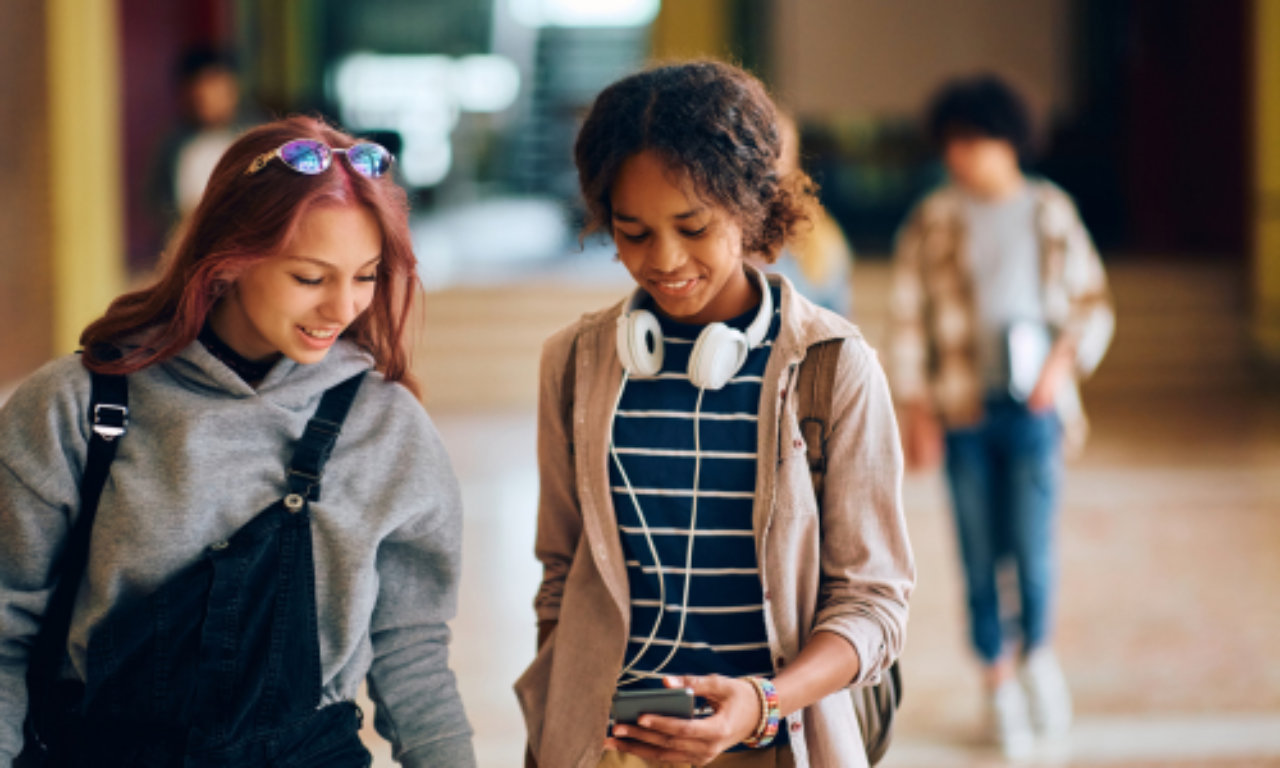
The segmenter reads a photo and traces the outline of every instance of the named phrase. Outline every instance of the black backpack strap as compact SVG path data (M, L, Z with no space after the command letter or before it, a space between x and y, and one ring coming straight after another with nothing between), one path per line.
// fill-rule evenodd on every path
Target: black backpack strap
M62 551L53 569L59 575L54 591L47 605L38 635L28 660L27 679L32 712L39 713L61 673L76 597L86 569L93 526L102 493L121 438L128 429L128 385L125 376L91 373L92 391L89 412L91 434L84 471L80 486L80 508Z
M342 427L367 372L361 372L325 392L315 413L308 423L302 436L295 445L295 450L287 475L290 491L314 502L320 500L320 482L324 468L340 433Z
M802 436L806 443L806 452L815 496L820 502L823 497L826 468L826 453L830 430L830 419L833 401L835 380L843 339L835 339L810 346L799 368L797 387L797 416Z

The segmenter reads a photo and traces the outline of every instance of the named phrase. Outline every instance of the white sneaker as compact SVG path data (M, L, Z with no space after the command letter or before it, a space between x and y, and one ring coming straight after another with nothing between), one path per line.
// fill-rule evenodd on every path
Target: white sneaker
M1072 720L1072 702L1069 689L1055 655L1049 647L1034 650L1026 659L1019 670L1019 676L1026 693L1032 723L1039 734L1049 739L1062 739L1068 734Z
M1029 757L1034 747L1034 734L1031 727L1027 702L1022 687L1015 678L1004 681L989 697L989 714L993 740L1000 747L1006 759L1017 760Z

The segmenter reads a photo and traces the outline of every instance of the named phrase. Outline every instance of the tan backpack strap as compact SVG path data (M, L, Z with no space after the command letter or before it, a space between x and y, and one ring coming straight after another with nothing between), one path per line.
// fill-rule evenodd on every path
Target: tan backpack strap
M800 366L796 391L796 409L802 435L806 443L806 451L814 492L821 508L826 470L826 452L831 426L835 379L843 340L837 339L811 346ZM894 722L902 697L902 681L899 662L895 661L877 684L858 687L852 691L852 698L869 765L874 766L882 759L890 744Z
M560 412L568 442L568 448L570 456L574 456L574 434L573 421L574 399L576 384L576 361L578 340L576 337L571 344L561 382L560 399Z
M822 503L826 465L826 450L830 429L835 378L843 340L835 339L811 346L799 368L797 387L797 416L802 436L806 443L806 450L811 478L816 498Z

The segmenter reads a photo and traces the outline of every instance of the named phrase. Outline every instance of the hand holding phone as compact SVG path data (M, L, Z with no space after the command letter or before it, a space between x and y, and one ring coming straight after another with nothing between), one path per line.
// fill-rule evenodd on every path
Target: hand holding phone
M619 691L614 695L611 715L615 723L636 724L642 715L646 714L685 719L693 719L695 712L695 694L691 688L676 688L627 691Z
M605 739L605 749L623 752L654 762L708 764L722 753L756 731L761 715L760 700L755 686L747 680L712 676L667 676L663 680L666 690L629 691L615 696L614 705L615 722L610 736ZM710 705L710 713L695 709L698 699ZM641 726L637 720L642 716L646 724ZM659 706L668 711L658 711Z

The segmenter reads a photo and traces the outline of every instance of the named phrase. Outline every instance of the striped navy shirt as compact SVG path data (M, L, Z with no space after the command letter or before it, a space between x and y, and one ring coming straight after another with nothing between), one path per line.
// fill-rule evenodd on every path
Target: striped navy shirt
M612 428L617 454L645 518L662 567L660 574L635 506L614 458L610 457L611 491L627 566L631 598L631 628L625 663L629 666L644 647L658 618L659 579L665 579L666 607L654 640L622 681L653 670L675 651L658 675L625 684L623 690L662 687L660 675L774 676L763 615L763 594L753 532L753 504L756 481L758 415L764 372L781 322L776 308L763 344L750 352L741 370L723 389L704 391L698 425L702 456L697 489L697 515L691 569L686 573L694 495L695 456L694 417L699 391L688 379L687 366L693 344L703 327L683 324L658 315L666 343L663 368L655 377L629 376ZM678 649L674 647L679 632L686 578L690 578L687 619ZM744 331L755 318L758 307L726 324ZM781 306L780 290L772 287L774 308Z

